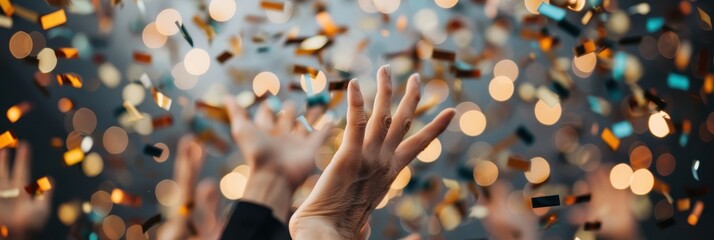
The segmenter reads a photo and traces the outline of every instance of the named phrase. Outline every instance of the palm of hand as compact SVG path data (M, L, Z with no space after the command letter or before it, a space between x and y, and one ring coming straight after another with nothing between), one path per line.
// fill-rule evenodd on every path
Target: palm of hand
M49 216L50 208L51 191L43 193L44 194L33 198L23 189L29 182L30 151L29 146L25 143L20 143L17 148L17 152L12 177L10 177L9 170L9 163L7 158L8 152L5 150L0 151L0 191L19 191L18 197L4 198L0 198L0 225L6 225L9 229L11 235L13 231L23 234L30 230L35 230L41 228L45 223Z
M408 80L407 91L396 112L393 123L391 116L391 97L392 91L390 74L388 68L383 67L377 72L378 89L372 116L368 120L364 112L364 101L356 81L352 79L348 88L348 100L347 123L342 144L309 196L292 217L290 221L290 231L293 238L312 238L301 234L304 232L314 232L321 228L331 238L356 239L371 212L388 191L389 187L401 170L414 159L416 155L444 130L455 113L450 109L446 109L429 124L413 136L403 139L408 130L420 97L419 76L415 74Z
M276 117L265 103L260 106L256 113L255 119L252 123L247 117L246 110L239 106L233 100L227 100L226 105L231 117L231 130L234 139L249 166L254 170L266 170L286 176L292 187L296 187L306 179L314 167L314 154L324 141L329 132L329 126L325 126L321 130L310 132L300 125L295 124L296 106L290 102L286 103L284 111ZM314 122L320 114L321 109L314 108L309 110L306 117L309 122Z

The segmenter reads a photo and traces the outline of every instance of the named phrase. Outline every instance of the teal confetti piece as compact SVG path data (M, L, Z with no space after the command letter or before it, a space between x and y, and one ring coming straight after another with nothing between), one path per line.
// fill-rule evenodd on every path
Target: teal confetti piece
M588 1L592 7L596 7L601 5L601 0L590 0Z
M321 92L321 93L311 96L306 99L308 108L315 106L325 106L329 104L330 100L330 95L325 91Z
M305 115L300 115L297 119L303 126L308 132L312 132L314 131L313 127L309 124L307 120L304 116Z
M682 133L679 139L679 143L681 147L685 147L687 145L688 141L688 134Z
M566 14L566 10L563 9L549 4L548 3L542 2L538 8L539 9L537 9L540 14L552 19L556 21L561 21L565 18Z
M618 81L621 80L624 75L625 70L627 61L627 57L626 53L622 52L619 52L615 55L614 60L612 74L613 78Z
M62 37L67 39L71 39L74 34L72 30L68 28L64 27L59 27L57 28L53 28L49 30L48 30L47 34L49 39L52 39L58 37Z
M629 121L623 121L613 124L612 129L613 134L618 138L623 138L629 136L633 133L633 128Z
M689 88L689 80L686 76L674 73L670 73L668 76L667 83L670 88L680 90L687 91Z
M663 17L653 17L647 19L646 28L649 33L654 33L661 30L662 27L664 26L665 20Z
M603 113L603 110L601 105L598 99L597 98L592 96L588 96L588 102L591 110L596 113L601 114Z

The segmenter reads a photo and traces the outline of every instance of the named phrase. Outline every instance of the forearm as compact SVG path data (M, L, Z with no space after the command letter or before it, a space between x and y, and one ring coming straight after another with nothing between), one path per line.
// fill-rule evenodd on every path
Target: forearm
M283 223L287 225L287 219L292 200L292 194L294 189L284 177L272 172L259 170L251 172L250 178L248 180L243 196L240 200L259 204L271 209L276 218Z

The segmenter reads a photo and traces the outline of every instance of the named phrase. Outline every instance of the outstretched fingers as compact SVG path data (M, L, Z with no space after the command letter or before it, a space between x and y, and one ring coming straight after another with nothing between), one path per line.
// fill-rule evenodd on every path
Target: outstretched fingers
M417 133L411 136L400 143L395 151L395 157L397 161L397 169L401 169L412 161L416 155L420 153L425 148L446 129L455 114L455 110L452 108L444 110L433 120Z
M396 111L392 125L387 134L384 142L384 146L391 148L398 146L409 129L418 103L421 97L420 90L420 76L416 72L409 77L406 89L406 94L402 99Z
M364 100L358 83L356 79L350 81L348 88L348 98L347 121L344 136L343 145L349 148L361 148L363 143L365 130L367 122L364 109Z
M377 72L377 94L374 102L373 113L368 122L366 141L379 146L381 145L390 127L392 121L391 116L391 104L392 92L391 73L389 65L383 65Z
M234 99L230 97L226 97L224 101L225 106L229 117L231 128L235 138L241 126L249 123L248 115L246 110L242 107L238 105Z
M29 183L30 173L30 163L31 159L30 152L30 147L28 143L23 141L18 144L17 149L12 177L13 181L16 186L24 186Z

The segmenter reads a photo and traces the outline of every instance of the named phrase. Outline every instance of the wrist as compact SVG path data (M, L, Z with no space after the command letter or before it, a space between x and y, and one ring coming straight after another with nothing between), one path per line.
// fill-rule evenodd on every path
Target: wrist
M291 219L289 227L291 237L296 240L307 239L349 239L351 238L343 236L331 223L324 221L320 219L312 219L304 218L293 220Z
M272 210L274 216L281 222L286 223L292 200L292 194L294 190L287 178L274 172L254 169L251 173L246 185L244 193L241 200L266 206Z

